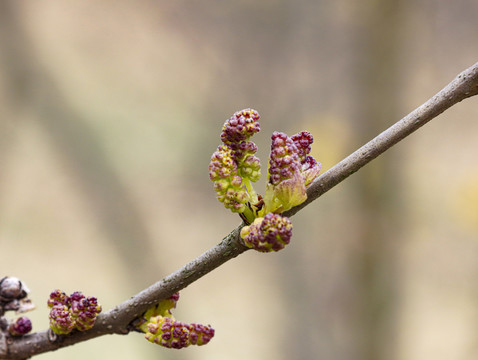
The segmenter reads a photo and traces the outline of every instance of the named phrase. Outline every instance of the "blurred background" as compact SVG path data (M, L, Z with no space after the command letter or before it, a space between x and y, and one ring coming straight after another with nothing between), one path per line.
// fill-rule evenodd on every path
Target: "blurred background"
M0 5L0 275L17 276L27 283L38 309L30 314L36 332L48 327L46 298L57 287L69 293L79 290L98 297L106 311L211 248L240 223L239 217L225 210L215 198L207 168L224 122L234 111L251 106L261 114L261 132L254 137L265 173L271 134L275 129L291 135L306 128L316 137L312 153L327 169L427 100L463 70L478 61L478 2L437 0L235 1L131 0L115 1L3 0ZM296 215L292 242L284 251L274 254L245 253L183 290L175 315L178 320L211 324L217 333L209 345L176 351L149 344L140 334L104 337L36 357L40 359L225 359L307 359L360 360L477 359L478 348L478 98L472 98L453 107ZM255 188L263 193L263 178Z

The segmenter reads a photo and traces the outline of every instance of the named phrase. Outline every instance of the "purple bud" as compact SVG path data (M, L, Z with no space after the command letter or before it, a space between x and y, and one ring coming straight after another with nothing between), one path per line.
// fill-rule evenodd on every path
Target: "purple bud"
M224 124L221 135L221 139L224 144L228 144L239 143L243 141L247 140L251 137L256 133L260 131L260 126L258 122L260 116L257 111L250 109L244 109L233 114Z
M291 137L298 150L298 154L301 161L302 162L304 161L306 156L310 153L311 149L311 145L313 142L313 136L307 131L301 131Z
M311 156L309 154L311 150L311 145L313 142L313 137L308 131L303 131L297 134L296 134L291 137L298 149L298 152L301 164L301 172L304 177L306 187L317 177L321 169L321 164L318 162Z
M54 306L59 304L68 306L70 300L68 296L63 292L57 289L52 292L51 293L49 298L47 302L48 306L51 308Z
M68 308L68 306L59 304L53 306L50 311L49 317L50 321L50 327L54 333L61 335L70 333L75 327L75 322Z
M284 180L292 178L294 173L300 170L300 165L299 152L293 140L284 133L278 132L274 132L271 137L272 141L269 163L269 181L272 185L276 185Z
M67 334L75 328L80 331L85 331L92 328L96 320L97 316L102 310L102 308L95 297L90 297L86 298L82 293L77 291L68 296L59 290L55 290L50 295L48 302L49 307L51 307L50 315L50 327L56 334Z
M241 231L241 236L244 240L245 245L260 252L265 252L278 251L284 248L290 241L292 234L292 224L288 218L274 213L267 213L264 218L257 218L249 227L244 227Z
M17 319L16 318L15 322L11 323L8 328L10 335L15 336L21 336L29 333L32 329L32 325L30 319L26 317L21 317Z

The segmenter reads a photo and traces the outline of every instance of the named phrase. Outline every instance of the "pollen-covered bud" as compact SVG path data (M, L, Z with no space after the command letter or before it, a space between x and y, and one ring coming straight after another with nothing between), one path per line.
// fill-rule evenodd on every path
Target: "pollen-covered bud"
M272 141L270 157L269 161L268 180L264 197L264 206L262 210L258 215L262 216L268 212L281 213L290 209L304 202L307 198L305 183L304 177L301 172L301 164L297 147L291 138L284 133L278 132L274 132L272 136Z
M92 328L96 320L97 316L102 310L102 308L95 297L91 297L85 298L85 296L79 292L75 292L70 296L71 302L71 306L70 311L72 316L75 321L75 328L80 331L84 331L88 330Z
M102 310L102 308L95 297L90 297L86 298L82 293L77 291L68 296L63 292L59 290L55 290L50 295L48 302L48 306L51 308L49 317L50 319L50 327L52 331L58 334L68 334L75 328L80 331L85 331L92 328L96 320L97 316Z
M238 169L238 173L243 179L246 178L255 183L259 179L261 175L260 166L260 160L254 155L257 151L257 146L251 141L244 141L240 143L235 143L228 145L233 152L235 161Z
M50 327L53 332L59 335L64 335L70 333L75 327L75 321L72 316L67 305L57 304L52 307L50 311L49 317L50 321Z
M59 304L68 306L69 302L70 301L68 296L63 292L62 291L57 289L52 292L51 293L49 298L47 302L48 307L52 308L54 306Z
M194 324L191 324L189 329L190 331L190 336L189 334L190 342L191 344L200 346L206 344L211 340L215 333L215 330L210 326L206 326L201 324L197 324L193 323Z
M215 330L208 326L194 323L190 325L173 319L168 317L156 316L150 319L146 326L145 338L150 342L169 348L180 349L192 345L197 345L199 346L207 344L215 334Z
M279 132L274 132L271 137L272 141L269 165L269 181L272 185L276 185L285 180L292 178L295 172L300 171L300 160L297 147L291 138L288 137L285 133Z
M237 166L232 149L229 147L221 144L213 154L209 166L209 176L211 181L217 181L223 179L227 179L237 174Z
M260 131L260 126L258 121L260 117L259 113L252 109L244 109L236 112L224 123L221 135L221 141L225 144L239 143L248 139L256 133Z
M313 136L307 131L301 131L291 137L295 144L298 150L298 153L301 164L301 172L304 177L306 187L317 177L321 169L321 163L317 162L313 157L309 155L313 141Z
M25 317L21 317L17 319L14 322L9 325L8 330L11 336L21 336L29 333L32 329L32 324L29 318Z
M239 172L242 178L247 178L254 182L258 181L261 176L261 172L260 159L253 155L249 155L243 160L239 162Z
M241 236L248 247L261 252L267 252L278 251L284 248L290 241L292 234L292 222L286 217L272 213L267 213L264 218L256 218L250 226L244 227L241 231Z
M188 325L167 317L157 316L151 318L147 325L147 331L144 337L149 341L168 348L180 349L190 345L189 338L189 329Z
M311 150L311 145L313 142L313 136L307 131L302 131L292 136L291 137L298 150L298 153L300 161L303 162Z
M214 181L214 190L216 191L217 199L224 204L224 206L234 212L243 212L246 207L245 203L249 200L249 196L245 188L241 178L238 174L237 169L237 165L234 158L232 149L222 144L212 156L209 166L209 176L212 181Z

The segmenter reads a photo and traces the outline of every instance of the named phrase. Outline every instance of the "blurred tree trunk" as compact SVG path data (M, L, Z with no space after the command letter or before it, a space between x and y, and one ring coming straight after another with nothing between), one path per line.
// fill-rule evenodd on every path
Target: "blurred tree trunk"
M392 359L394 352L392 339L393 335L394 313L397 290L396 253L393 246L400 238L400 200L398 196L400 187L400 162L391 152L385 160L381 158L377 159L358 174L358 178L354 181L360 221L357 236L357 247L355 257L356 281L358 321L356 328L359 353L356 359L371 360ZM401 115L397 111L400 96L399 87L400 68L399 64L400 40L400 15L404 2L396 0L370 0L355 4L357 13L361 14L357 41L362 47L355 71L357 75L354 98L356 102L351 115L356 121L354 128L357 138L363 143L382 131Z
M138 289L157 280L161 273L150 246L152 241L132 198L108 160L95 133L79 113L69 106L68 101L57 85L56 80L42 65L35 48L43 44L33 44L30 35L23 25L21 4L13 1L0 1L0 61L8 71L0 77L0 84L5 90L7 107L14 113L26 113L28 118L36 120L45 137L61 156L72 182L82 194L98 222L98 226L123 258L125 273L131 276L131 284ZM8 147L21 124L12 120L10 125L2 117L0 141L2 157L8 156ZM137 273L141 274L141 283L138 283ZM2 129L8 125L8 131L4 133Z

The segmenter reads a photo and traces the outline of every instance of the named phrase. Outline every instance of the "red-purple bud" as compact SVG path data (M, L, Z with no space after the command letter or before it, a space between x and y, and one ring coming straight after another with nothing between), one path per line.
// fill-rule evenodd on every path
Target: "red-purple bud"
M68 306L69 302L70 301L68 296L63 292L57 289L52 292L51 293L49 298L47 302L47 305L51 308L54 306L59 304Z
M21 336L29 333L32 329L32 324L29 318L25 317L20 317L10 324L8 328L10 335L15 336Z
M68 306L59 304L53 306L50 311L49 317L50 321L50 327L53 332L60 335L68 334L73 330L75 326L75 322L69 310Z
M251 137L256 133L260 131L260 126L258 122L260 116L258 112L252 109L246 109L239 111L235 112L224 124L221 135L221 139L224 144L228 144L239 143L243 141L247 140Z
M293 177L295 172L300 171L300 161L297 148L294 142L285 133L279 132L274 132L271 137L272 141L269 163L269 182L273 185L277 185L282 181Z
M245 245L260 252L265 252L278 251L284 248L290 241L292 234L292 223L287 217L272 213L268 213L262 218L257 218L250 226L244 227L241 231L241 236L244 240Z

